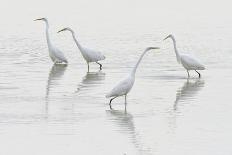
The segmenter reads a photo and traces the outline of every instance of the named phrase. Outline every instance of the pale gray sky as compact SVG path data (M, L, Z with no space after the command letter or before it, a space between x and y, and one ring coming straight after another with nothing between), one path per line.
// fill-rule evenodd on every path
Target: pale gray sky
M123 25L129 25L152 24L161 26L171 24L175 26L179 26L183 24L197 25L208 24L213 26L218 25L227 25L232 23L231 16L230 18L232 12L230 7L231 2L227 0L217 0L213 1L207 0L204 1L200 0L190 0L192 1L180 0L171 1L165 0L100 0L96 1L76 0L67 0L53 1L41 0L37 1L33 0L23 0L19 1L11 0L1 0L0 11L1 23L2 23L0 32L3 31L12 31L8 29L15 29L19 26L26 30L27 24L28 21L38 17L45 17L52 18L53 22L61 23L71 25L73 20L77 21L77 23L88 23L97 27L101 27L105 24L105 27L120 27Z

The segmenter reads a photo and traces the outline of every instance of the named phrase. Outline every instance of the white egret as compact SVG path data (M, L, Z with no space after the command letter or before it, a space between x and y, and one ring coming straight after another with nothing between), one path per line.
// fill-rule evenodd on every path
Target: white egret
M185 54L180 54L177 49L176 45L176 41L173 35L172 36L171 34L167 36L164 40L168 39L166 38L171 38L173 42L174 46L174 50L176 55L177 62L182 64L183 67L187 70L188 76L188 77L190 76L189 73L190 70L195 70L198 74L200 79L201 75L197 70L205 70L205 66L198 60L192 56Z
M109 104L111 109L112 109L111 104L112 100L113 100L118 97L121 96L125 95L125 105L126 103L126 99L127 95L130 91L133 86L135 79L135 75L137 68L139 65L143 57L146 53L147 52L152 49L159 49L159 47L149 47L145 49L145 50L140 57L138 61L132 70L127 77L118 83L106 96L106 98L110 98L111 96L110 102Z
M100 71L102 68L102 63L101 65L98 61L104 60L105 58L105 56L98 51L97 51L90 49L84 47L80 45L75 36L75 32L70 28L63 28L62 30L58 31L58 33L64 31L70 31L75 42L81 53L83 57L87 63L88 67L88 73L89 71L89 63L94 62L96 62L100 67Z
M48 20L45 18L40 18L38 19L33 20L36 21L40 20L44 21L46 24L46 36L48 48L50 58L51 58L54 63L54 64L61 63L65 63L67 64L68 62L63 53L58 49L54 46L53 45L51 42L49 34L49 27Z

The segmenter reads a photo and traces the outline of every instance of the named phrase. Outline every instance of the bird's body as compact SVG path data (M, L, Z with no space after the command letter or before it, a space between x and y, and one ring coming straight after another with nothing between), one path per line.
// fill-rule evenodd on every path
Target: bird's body
M88 63L93 62L97 62L105 59L105 56L103 55L98 51L83 47L81 47L80 50L82 54L82 55L86 61Z
M189 73L190 70L193 70L197 72L200 78L201 74L196 70L205 70L205 66L196 58L188 54L183 54L178 52L176 45L176 41L173 35L170 35L168 36L163 40L166 40L167 38L171 38L173 42L177 61L182 64L183 67L187 70L188 76L188 77L190 76Z
M182 66L187 70L204 70L205 68L203 64L196 58L191 55L185 54L180 54L181 62Z
M49 27L48 20L45 18L41 18L39 19L35 19L37 20L41 20L45 22L46 24L46 35L47 43L48 47L49 55L51 59L55 64L60 63L68 63L68 62L63 53L57 48L53 45L50 39L49 31Z
M49 55L52 60L55 64L60 63L64 63L62 62L67 63L68 63L68 62L64 55L60 50L53 46L52 45L49 49Z
M106 96L107 98L112 97L116 97L125 95L130 92L131 88L132 88L135 81L135 77L134 75L130 75L128 76L118 83Z
M88 72L89 70L89 63L94 62L95 62L100 65L100 69L102 69L102 66L98 61L104 60L105 58L105 57L101 52L86 48L81 45L80 45L75 36L75 35L74 31L70 28L65 28L57 32L65 31L66 30L71 32L72 34L72 36L76 44L80 51L88 66Z
M143 52L138 61L133 69L128 75L128 76L121 81L108 93L107 92L106 98L111 98L110 101L110 107L112 110L111 105L111 103L113 99L117 98L117 97L125 95L125 104L126 102L126 97L128 93L129 93L133 86L135 81L135 75L137 68L143 57L146 53L148 51L152 49L158 49L158 47L149 47L147 48L146 48L144 52Z

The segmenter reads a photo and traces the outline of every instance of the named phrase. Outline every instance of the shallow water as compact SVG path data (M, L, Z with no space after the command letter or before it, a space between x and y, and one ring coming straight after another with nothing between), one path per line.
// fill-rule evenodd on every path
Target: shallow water
M63 3L52 11L47 7L43 8L42 4L36 7L30 3L28 8L19 13L18 17L26 17L20 20L12 21L5 19L5 24L1 31L0 43L0 142L1 146L0 153L9 155L18 154L48 154L64 155L89 154L132 155L139 154L144 155L163 154L231 154L232 132L231 116L232 112L231 96L232 62L232 37L230 23L221 23L213 26L204 20L198 21L200 24L185 23L185 20L179 20L186 25L175 24L169 25L167 21L158 23L147 19L148 23L138 24L137 20L146 20L142 17L152 12L146 12L135 20L131 21L126 20L132 15L124 10L125 18L120 11L116 22L103 13L87 14L86 18L94 19L98 17L99 21L95 22L81 17L77 20L69 14L80 13L85 10L81 6L87 7L89 2L83 2L76 8L69 4L66 11L58 12ZM124 76L131 70L141 53L148 46L161 46L160 50L150 51L144 58L137 71L135 84L127 99L127 111L124 110L124 97L115 99L112 104L114 110L110 110L108 104L110 100L105 98L105 94ZM170 32L175 34L179 51L189 51L201 59L208 69L202 72L202 78L198 78L196 73L190 72L192 78L187 79L187 73L176 61L171 40L162 42L163 38ZM69 33L55 34L58 29L70 24L77 32L78 40L85 46L102 51L106 55L106 60L102 62L104 68L100 72L97 64L90 64L90 73L87 73L87 67L80 53L75 46ZM65 54L69 61L69 65L53 65L48 55L44 31L45 25L40 22L32 22L33 18L44 15L49 17L51 32L54 42ZM112 10L109 15L118 16Z

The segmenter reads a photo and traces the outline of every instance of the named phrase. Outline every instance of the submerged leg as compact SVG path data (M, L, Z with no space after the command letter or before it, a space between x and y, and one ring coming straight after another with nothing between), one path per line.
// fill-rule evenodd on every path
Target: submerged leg
M88 73L89 71L89 63L87 63L88 67Z
M125 95L125 113L127 110L127 95Z
M188 77L190 77L189 71L187 69Z
M198 74L200 79L201 75L197 70L196 70L195 70Z
M100 62L95 62L99 65L100 65L100 70L102 70L102 64L98 63Z
M117 97L113 97L115 98L110 99L110 104L109 102L110 108L111 109L112 109L111 104L111 102Z

